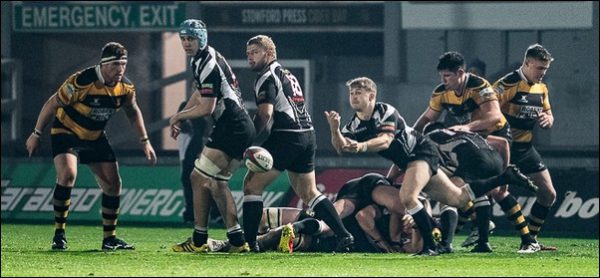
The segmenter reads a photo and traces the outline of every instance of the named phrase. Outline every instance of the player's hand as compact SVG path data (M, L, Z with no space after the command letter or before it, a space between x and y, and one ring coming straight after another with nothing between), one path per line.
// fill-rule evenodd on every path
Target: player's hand
M467 125L456 125L449 128L448 129L456 132L460 132L473 133Z
M155 165L157 161L157 157L155 151L152 146L150 142L146 142L148 143L143 144L143 150L147 159L148 160L149 160L152 165Z
M554 118L550 114L543 112L542 112L538 114L538 123L541 128L547 129L552 127L553 125Z
M26 148L29 154L29 157L33 156L32 155L37 149L39 145L40 141L40 137L32 133L29 137L26 142Z
M403 230L406 232L411 230L415 225L414 219L413 219L411 215L407 214L405 214L402 218L402 219Z
M339 130L340 126L341 117L340 116L337 112L332 110L333 111L324 111L325 116L327 120L331 130Z
M346 139L347 144L341 147L344 152L354 153L358 153L362 148L362 143L351 139Z
M171 134L170 134L173 139L177 139L178 136L181 131L180 124L181 126L181 123L177 116L179 114L176 114L170 118L169 122Z

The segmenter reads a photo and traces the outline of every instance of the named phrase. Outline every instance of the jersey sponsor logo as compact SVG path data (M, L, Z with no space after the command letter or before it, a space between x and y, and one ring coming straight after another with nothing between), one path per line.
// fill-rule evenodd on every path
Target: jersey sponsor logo
M93 106L99 106L101 105L99 101L99 98L93 98L92 102L88 105Z
M92 108L89 115L89 118L96 121L108 121L112 115L116 110L117 109L111 108Z

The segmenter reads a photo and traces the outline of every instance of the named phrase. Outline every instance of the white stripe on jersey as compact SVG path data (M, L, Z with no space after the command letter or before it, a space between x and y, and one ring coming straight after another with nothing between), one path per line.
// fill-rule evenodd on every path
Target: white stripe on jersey
M208 76L213 70L216 64L214 49L210 48L209 49L209 55L207 58L209 59L206 64L202 69L200 69L200 64L202 61L202 59L198 59L196 62L196 71L200 70L202 71L197 73L198 77L199 75L199 80L200 86Z
M270 65L269 70L264 73L259 79L256 83L255 88L255 93L258 97L259 90L265 81L272 75L277 91L277 95L275 101L274 107L274 111L282 112L286 114L297 122L300 120L298 116L290 104L283 91L283 87L282 82L278 76L275 72L275 68L282 66L276 61Z

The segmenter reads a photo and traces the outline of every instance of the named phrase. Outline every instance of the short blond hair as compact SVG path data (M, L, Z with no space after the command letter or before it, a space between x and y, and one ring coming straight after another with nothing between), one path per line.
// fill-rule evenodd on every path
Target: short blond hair
M268 51L271 51L273 54L273 58L277 60L277 54L276 47L271 37L269 37L265 35L257 35L248 40L247 45L248 46L252 44L255 44L263 48Z
M362 89L376 93L377 91L377 86L375 82L369 78L367 77L357 77L346 82L346 86L351 90L354 89Z

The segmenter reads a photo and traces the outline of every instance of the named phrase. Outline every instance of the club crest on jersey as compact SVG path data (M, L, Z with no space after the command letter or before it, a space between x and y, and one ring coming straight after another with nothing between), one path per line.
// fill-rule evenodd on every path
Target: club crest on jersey
M92 103L91 101L90 106L100 106L99 98L93 98Z
M493 89L491 87L487 87L487 88L482 89L479 93L481 97L487 98L492 96L494 93Z
M71 97L72 97L75 92L75 88L74 88L73 84L69 84L71 83L67 84L66 85L65 90L67 94Z

